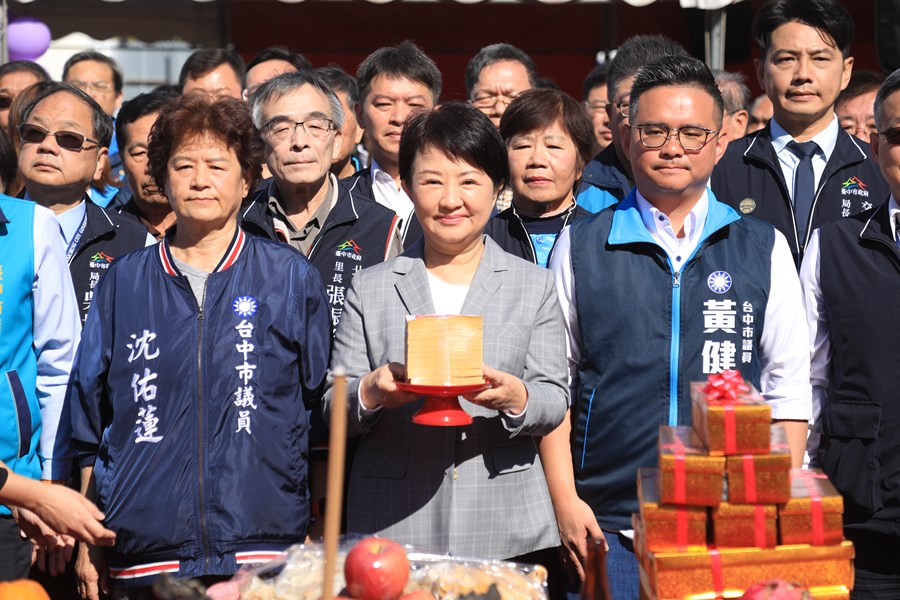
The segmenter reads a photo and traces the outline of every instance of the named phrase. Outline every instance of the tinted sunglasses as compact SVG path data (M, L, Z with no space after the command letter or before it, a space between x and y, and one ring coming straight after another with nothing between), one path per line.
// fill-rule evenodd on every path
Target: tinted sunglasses
M76 151L83 149L84 143L89 142L99 145L98 141L88 138L81 133L69 131L63 131L51 132L41 126L34 124L24 123L19 126L19 131L20 137L23 142L39 144L45 139L47 135L53 135L59 147L67 150Z
M0 110L10 109L13 99L13 98L6 96L0 96Z
M890 145L900 145L900 127L896 127L880 132L876 132L880 135L883 136L886 142Z

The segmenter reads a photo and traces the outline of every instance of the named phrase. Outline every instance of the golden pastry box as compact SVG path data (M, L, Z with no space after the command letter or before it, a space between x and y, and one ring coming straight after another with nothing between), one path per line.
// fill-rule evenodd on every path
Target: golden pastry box
M693 426L710 455L743 454L764 454L770 451L771 408L753 386L746 386L748 391L739 393L733 398L728 397L720 398L709 392L709 384L704 382L691 382L691 389Z
M646 525L643 531L642 546L653 551L676 550L705 550L707 542L707 508L700 506L685 506L661 504L659 498L659 482L657 469L640 468L638 472L637 487L641 518Z
M707 506L717 506L722 500L725 466L725 458L721 456L710 456L702 445L697 437L692 435L691 428L685 426L677 427L661 426L658 441L659 455L659 496L662 503L669 504Z
M851 542L845 541L835 546L786 545L771 549L723 548L706 552L681 552L655 553L647 551L645 559L647 587L659 600L710 599L719 597L739 598L745 590L758 582L770 579L782 579L795 582L807 587L844 587L852 590L854 549Z
M782 543L789 544L806 543L816 545L830 545L840 543L843 537L843 525L842 521L843 501L841 496L830 482L825 474L820 469L793 469L791 473L791 498L779 508L779 524Z
M771 436L770 451L766 454L745 454L726 457L726 470L728 485L728 500L733 503L759 504L780 504L788 501L791 496L791 485L790 480L791 458L784 425L775 424L770 426Z
M724 502L712 510L713 538L716 546L722 548L748 547L765 548L774 548L777 543L777 507L773 504L736 504L728 502Z

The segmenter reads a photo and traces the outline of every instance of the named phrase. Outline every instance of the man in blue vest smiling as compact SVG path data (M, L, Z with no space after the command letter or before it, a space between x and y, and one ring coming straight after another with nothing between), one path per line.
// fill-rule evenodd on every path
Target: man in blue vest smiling
M723 102L711 71L697 59L667 56L637 71L630 95L630 123L623 131L622 142L633 169L636 187L620 204L578 222L562 233L551 261L567 322L572 396L571 419L545 439L542 454L562 539L571 566L580 571L589 539L609 546L607 559L612 597L638 598L637 564L633 554L630 514L637 511L636 468L656 465L656 442L659 425L690 425L691 419L689 383L725 369L737 369L763 393L772 408L773 420L785 422L795 466L801 464L811 410L808 350L799 283L786 239L769 224L744 217L715 198L705 184L728 143L722 134Z

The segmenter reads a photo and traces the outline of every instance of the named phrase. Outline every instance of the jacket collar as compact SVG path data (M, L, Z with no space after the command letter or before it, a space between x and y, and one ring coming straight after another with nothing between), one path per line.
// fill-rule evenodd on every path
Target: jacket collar
M890 222L891 218L890 211L890 201L883 204L873 211L866 222L859 236L861 240L873 241L887 244L894 252L900 258L900 249L898 249Z
M233 238L219 263L213 271L213 273L224 271L234 265L238 258L242 254L247 242L247 237L239 225L236 230ZM170 239L174 234L177 224L170 228L162 242L157 245L160 259L163 268L169 276L182 276L171 253L170 245Z
M611 227L608 240L611 245L618 245L634 243L647 243L658 245L644 224L637 206L635 187L621 203L614 208ZM740 219L740 215L730 207L718 201L712 191L707 189L709 204L707 215L700 238L700 244L718 230Z
M842 130L839 130L835 147L826 165L821 181L825 180L837 171L849 165L856 164L864 161L868 156L857 140ZM771 168L778 175L779 179L783 184L783 174L772 144L771 124L767 124L763 129L749 136L749 143L743 155L750 159L762 162Z
M423 259L425 238L421 238L393 262L393 272L402 276L395 285L409 315L434 314L434 307ZM512 256L504 252L490 237L484 236L485 248L462 308L461 314L482 314L501 285L501 278L495 274L507 270Z

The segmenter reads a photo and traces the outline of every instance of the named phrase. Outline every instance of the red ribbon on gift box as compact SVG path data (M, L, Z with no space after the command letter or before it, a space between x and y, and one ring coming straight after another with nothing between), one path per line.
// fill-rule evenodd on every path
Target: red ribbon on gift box
M736 422L733 404L741 395L750 391L750 387L745 382L739 371L729 369L716 374L708 375L707 384L702 391L706 394L708 404L723 406L725 410L724 432L725 436L725 454L737 454L736 433Z
M754 456L746 454L742 456L742 467L744 479L745 501L752 504L757 503L756 475Z
M676 510L676 542L677 550L680 552L686 551L688 543L688 513L686 507L678 507Z
M718 550L711 546L709 549L711 568L713 583L713 590L717 597L723 596L724 592L724 577L722 561Z
M754 541L757 548L766 548L766 530L765 505L756 505L754 509Z
M805 469L797 472L806 488L810 498L811 504L812 530L812 545L824 545L824 518L822 504L822 497L819 493L815 480L820 479L827 479L826 475L822 473L817 473Z
M674 482L675 504L686 504L686 449L681 439L675 434L673 443L661 445L661 449L672 450L674 461Z

